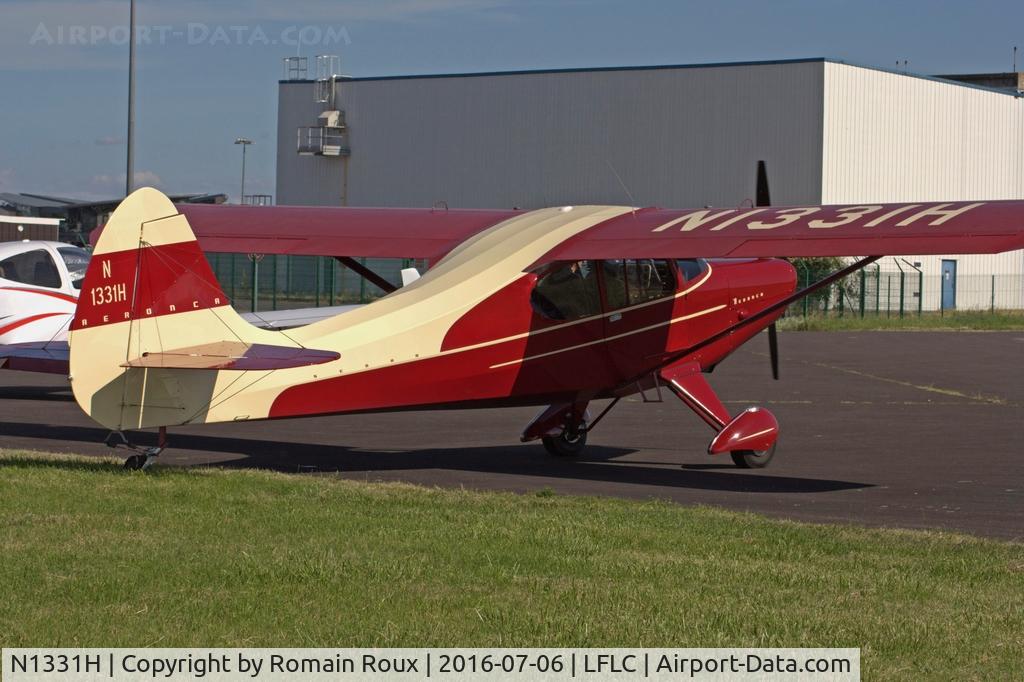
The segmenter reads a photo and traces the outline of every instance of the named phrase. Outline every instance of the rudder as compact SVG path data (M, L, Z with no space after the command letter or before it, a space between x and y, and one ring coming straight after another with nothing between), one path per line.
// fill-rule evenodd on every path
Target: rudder
M133 359L175 348L231 341L251 342L256 330L237 315L217 281L185 217L179 214L168 198L155 189L145 188L133 193L116 209L99 237L83 285L69 337L71 383L77 402L92 418L111 429L125 429L186 423L202 412L217 388L218 372L184 372L161 368L128 368L123 365Z

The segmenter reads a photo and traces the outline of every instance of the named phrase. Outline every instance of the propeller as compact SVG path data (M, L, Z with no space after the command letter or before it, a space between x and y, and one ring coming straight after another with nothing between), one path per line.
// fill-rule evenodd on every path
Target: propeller
M760 160L757 165L756 184L756 206L771 206L770 192L765 160ZM768 326L768 334L771 366L773 379L779 380L779 366L778 343L776 324L774 322Z

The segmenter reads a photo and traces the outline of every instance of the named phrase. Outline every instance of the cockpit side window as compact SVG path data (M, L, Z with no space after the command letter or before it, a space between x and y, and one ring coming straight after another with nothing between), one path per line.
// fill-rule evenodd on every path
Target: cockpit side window
M59 272L49 252L44 249L37 249L12 256L0 261L0 270L4 279L34 286L49 288L60 288L62 284Z
M609 309L613 310L670 296L675 292L675 276L669 261L649 259L629 260L614 260L604 261L604 275Z
M703 259L678 259L677 263L684 282L690 282L702 276L708 269L707 261Z
M593 261L576 261L556 266L539 279L531 295L531 305L538 314L551 320L573 320L600 314L601 310L600 295L595 266Z

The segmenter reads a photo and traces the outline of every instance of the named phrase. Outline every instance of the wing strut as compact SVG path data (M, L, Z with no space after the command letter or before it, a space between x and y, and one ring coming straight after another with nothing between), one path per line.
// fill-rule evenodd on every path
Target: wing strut
M381 289L386 293L393 293L398 288L354 258L346 256L336 256L336 259L342 264L355 272Z

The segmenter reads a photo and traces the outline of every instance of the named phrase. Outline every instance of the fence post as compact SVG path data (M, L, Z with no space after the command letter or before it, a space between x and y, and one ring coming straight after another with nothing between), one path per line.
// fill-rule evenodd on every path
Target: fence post
M272 275L273 279L272 298L272 310L277 310L278 279L278 264L279 256L274 254L273 259Z
M861 269L860 274L860 293L859 297L860 317L864 319L865 313L865 301L866 293L865 289L866 279L866 273L864 269Z
M886 310L887 314L887 318L891 316L891 286L892 282L891 274L887 273L887 308Z
M322 268L322 258L319 256L315 256L315 307L320 307Z
M900 318L904 318L905 302L905 274L901 269L900 276L900 307L899 314Z
M330 272L329 304L334 307L336 300L336 279L337 275L336 266L337 262L336 259L331 259L329 268Z
M919 281L918 286L918 309L917 311L918 317L921 317L923 310L923 271L919 270L918 273L918 277Z
M995 283L996 277L994 273L991 277L991 312L994 313L995 305Z
M876 317L880 317L882 312L881 305L881 274L880 265L876 265L876 297L875 303Z
M258 311L258 267L259 261L255 253L250 256L252 263L252 273L251 294L252 298L251 303L251 311L254 313Z

